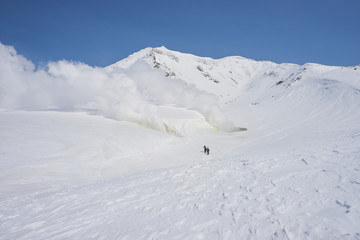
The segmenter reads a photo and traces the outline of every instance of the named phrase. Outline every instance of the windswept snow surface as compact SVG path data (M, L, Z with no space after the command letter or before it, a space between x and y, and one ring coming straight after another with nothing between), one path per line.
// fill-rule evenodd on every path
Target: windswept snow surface
M360 239L360 67L333 67L314 64L298 65L255 61L239 57L230 57L216 60L168 50L164 47L145 49L105 69L93 68L84 64L65 62L50 63L47 69L35 69L29 61L17 54L13 48L1 44L0 49L0 183L0 239ZM202 152L203 144L210 147L210 156Z

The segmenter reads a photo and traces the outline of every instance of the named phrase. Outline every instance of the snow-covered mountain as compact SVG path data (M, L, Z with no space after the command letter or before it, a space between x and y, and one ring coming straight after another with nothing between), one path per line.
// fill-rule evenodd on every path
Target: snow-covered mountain
M280 123L289 117L300 119L311 114L319 114L328 108L334 108L334 104L338 104L341 111L349 114L352 119L356 115L353 109L358 107L360 83L360 66L342 67L313 64L298 65L285 63L279 64L267 61L256 61L240 57L228 57L216 60L168 50L164 47L158 48L148 48L138 52L106 68L109 73L129 68L144 60L150 67L160 70L171 81L181 81L198 90L215 95L219 104L236 106L238 112L242 112L241 117L226 116L229 120L234 121L238 127L245 127L257 128L251 125L257 117L247 117L259 109L267 112L266 118L274 118L272 122ZM324 118L339 118L337 111L332 111ZM160 86L152 86L152 88L163 88ZM345 121L343 114L341 121ZM281 111L281 114L274 114Z
M360 205L359 201L360 187L360 66L340 67L315 64L280 64L237 57L218 59L205 58L169 50L164 47L144 49L106 68L97 68L81 63L63 61L50 63L43 69L36 69L32 63L17 53L14 48L0 44L0 239L359 239ZM203 145L210 146L210 155L202 153Z
M262 85L266 84L270 87L277 86L290 87L305 78L328 78L338 81L346 81L343 83L351 85L355 84L358 89L359 85L358 81L353 81L354 77L359 76L360 66L346 67L336 67L313 64L298 65L294 64L278 64L267 61L256 61L237 56L214 60L216 59L200 57L169 50L163 47L157 48L147 48L131 55L127 58L112 65L106 68L109 71L114 71L119 68L122 69L130 67L141 59L145 61L154 68L160 69L165 72L165 76L174 79L180 79L184 81L188 84L194 85L198 88L214 94L224 101L235 98L244 91L244 88L256 81L261 81Z

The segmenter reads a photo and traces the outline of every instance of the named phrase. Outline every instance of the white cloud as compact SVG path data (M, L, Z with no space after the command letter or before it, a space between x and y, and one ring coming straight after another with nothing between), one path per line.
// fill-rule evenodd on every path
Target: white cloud
M213 96L202 91L179 80L166 78L161 71L150 67L147 63L140 61L136 63L128 69L120 69L110 72L102 68L92 67L82 63L65 61L50 62L46 68L35 70L34 64L22 56L17 54L14 48L0 43L0 107L8 109L21 109L40 110L55 108L67 110L84 109L90 106L106 117L138 123L159 130L163 130L164 125L157 113L157 105L169 105L197 110L204 115L209 123L223 130L233 130L233 125L226 120L217 105L217 99Z

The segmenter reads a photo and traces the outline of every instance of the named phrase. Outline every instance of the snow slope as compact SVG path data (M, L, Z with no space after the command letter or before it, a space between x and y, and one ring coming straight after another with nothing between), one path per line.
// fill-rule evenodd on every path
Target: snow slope
M104 69L93 69L88 66L70 63L55 63L47 70L23 70L3 67L0 72L2 91L0 118L0 239L360 239L360 161L360 67L338 67L313 64L297 65L255 61L239 57L229 57L217 60L171 51L162 47L145 49ZM15 79L20 86L29 86L25 79L37 79L41 74L43 82L35 84L36 88L53 90L51 81L55 81L67 90L82 93L82 98L72 96L65 108L62 99L47 98L49 106L34 104L24 106L22 99L33 99L8 89ZM13 52L7 57L5 49L2 54L12 61L13 66L25 60ZM201 151L204 144L210 146L210 156ZM86 84L98 87L101 95L89 88ZM26 91L44 92L31 87ZM86 82L83 77L97 76ZM240 126L248 131L238 131Z

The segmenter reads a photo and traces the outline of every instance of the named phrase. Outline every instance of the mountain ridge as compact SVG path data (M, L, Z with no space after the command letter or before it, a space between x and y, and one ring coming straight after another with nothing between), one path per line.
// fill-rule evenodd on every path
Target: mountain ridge
M336 72L335 80L342 80L341 74L353 75L354 71L360 77L360 67L354 66L350 67L330 66L313 63L308 63L301 65L290 63L282 63L280 64L269 61L258 61L238 56L231 56L218 59L214 59L207 57L200 57L192 54L169 50L165 46L154 48L146 48L135 53L126 58L107 67L105 69L110 72L116 69L126 69L133 65L135 62L143 60L153 68L163 70L165 77L183 80L188 84L193 84L200 89L205 90L206 92L214 94L225 101L233 100L246 86L252 82L261 80L271 82L270 86L281 86L288 87L305 78L321 78L330 74ZM358 89L360 87L356 84Z

